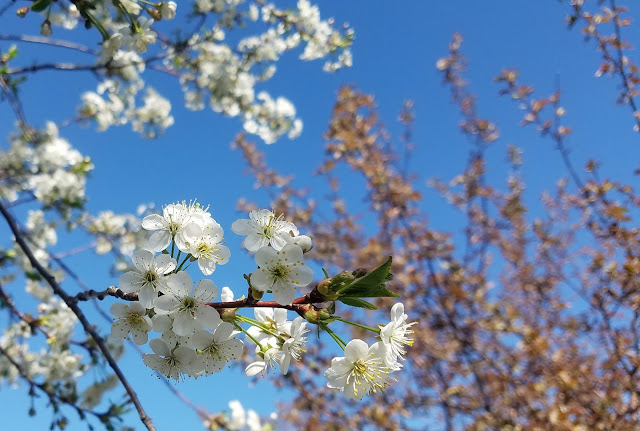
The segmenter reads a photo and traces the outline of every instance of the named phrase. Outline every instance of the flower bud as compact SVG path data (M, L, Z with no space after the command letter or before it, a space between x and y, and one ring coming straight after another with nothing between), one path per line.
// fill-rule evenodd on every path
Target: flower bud
M299 235L293 238L292 237L292 242L297 245L302 249L303 253L307 253L308 252L313 248L312 239L312 238L306 235Z
M22 7L18 9L17 9L16 13L18 17L23 18L21 17L25 17L29 11L30 10L29 7Z
M302 310L302 315L308 322L313 324L317 324L320 320L317 312L314 307L309 304L306 305L300 306L299 306Z
M218 310L221 318L224 322L232 323L232 325L235 321L236 313L237 308L230 308L226 309L222 309Z
M250 288L251 297L255 299L255 300L259 300L263 297L264 293L263 291L258 290L252 286Z
M43 36L48 37L50 36L52 32L51 28L51 24L49 20L45 20L41 25L40 30L40 32Z
M148 11L149 15L156 21L158 21L162 20L162 16L159 10L154 8L149 8Z

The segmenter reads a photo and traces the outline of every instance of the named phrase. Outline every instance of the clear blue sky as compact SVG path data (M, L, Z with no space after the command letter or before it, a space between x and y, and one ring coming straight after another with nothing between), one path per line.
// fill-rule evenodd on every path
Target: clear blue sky
M331 1L320 4L323 17L333 16L337 23L349 22L356 32L352 68L333 75L322 73L322 62L300 62L294 53L280 63L277 75L264 87L274 96L282 95L293 101L304 124L304 132L296 141L283 140L271 146L262 145L270 163L286 174L294 174L300 187L309 183L308 175L323 157L323 137L339 85L350 84L375 95L382 121L397 135L401 128L395 121L405 99L414 99L416 119L414 137L417 147L410 167L419 174L426 191L426 178L449 179L464 167L469 143L458 131L458 113L434 65L437 59L445 55L453 32L458 30L465 39L463 50L470 64L467 76L478 99L479 114L497 122L502 137L488 151L489 162L503 175L506 145L515 144L524 148L526 196L534 212L542 190L551 188L557 178L565 174L560 159L551 142L538 138L534 129L518 127L522 112L507 98L497 96L499 86L491 81L504 67L519 68L523 82L534 85L538 97L547 96L559 85L562 90L567 123L575 131L568 141L576 166L582 167L589 157L603 162L602 175L629 180L638 163L638 140L628 107L614 106L618 83L615 79L593 77L600 63L594 44L584 42L578 28L570 32L563 23L570 6L553 1L517 2L504 0L491 2L451 1L376 2L362 0L346 2ZM194 113L182 107L179 84L150 70L145 79L172 101L175 125L157 140L144 141L127 126L101 133L73 126L60 131L80 151L91 156L96 167L87 183L88 209L94 212L111 209L117 212L134 212L139 203L154 202L158 205L192 197L211 205L212 214L223 227L232 253L231 263L217 270L212 278L219 285L242 286L241 274L252 269L254 261L240 249L240 240L228 227L240 215L235 212L235 200L242 195L268 204L266 196L253 190L253 178L241 176L245 166L239 154L229 150L229 144L242 127L240 120L224 118L208 110ZM73 116L83 91L94 90L97 82L90 73L39 72L23 86L21 95L28 120L39 127L47 120L60 122ZM280 396L267 381L256 384L236 371L179 384L177 388L198 404L215 412L236 397L263 415L273 411ZM199 419L156 380L133 351L122 364L159 429L198 429ZM27 419L28 400L25 389L14 391L1 387L0 394L3 427L25 425L33 429L47 429L49 414L41 401L38 419ZM93 289L102 289L117 281L107 275L108 259L88 257L70 259L70 264ZM432 224L443 229L454 230L446 203L429 192L425 203ZM31 17L21 21L8 13L0 19L0 34L36 33L39 22ZM0 105L0 137L11 132L14 119L6 103ZM44 57L39 48L26 45L18 61L25 65ZM624 35L631 40L640 40L638 31L631 30ZM135 415L130 415L128 425L142 429ZM87 429L75 420L68 429ZM0 41L0 49L4 52L10 43ZM73 282L67 281L64 286L74 292ZM71 248L61 243L55 250Z

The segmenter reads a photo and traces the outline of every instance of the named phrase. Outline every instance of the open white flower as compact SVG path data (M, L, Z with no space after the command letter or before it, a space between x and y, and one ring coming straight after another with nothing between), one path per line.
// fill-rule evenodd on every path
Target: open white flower
M333 358L330 367L324 374L328 381L327 387L340 389L349 398L361 400L367 393L375 392L378 388L385 389L392 380L388 377L389 369L385 364L385 352L382 343L376 343L369 347L366 342L355 338L347 344L344 350L345 357Z
M151 319L146 314L146 308L138 302L133 302L128 305L124 303L114 303L110 308L110 312L119 319L111 326L111 336L125 339L131 334L134 342L138 345L146 344L148 340L148 334L152 325Z
M240 219L235 221L230 228L237 234L247 236L243 243L244 247L251 252L256 252L263 247L270 245L277 251L281 250L288 243L286 237L297 236L299 232L294 224L283 220L283 215L276 217L272 211L266 209L250 211L249 215L249 219Z
M202 235L203 223L203 218L201 214L196 214L185 204L169 204L163 208L163 215L156 214L152 214L145 217L142 222L142 227L147 230L156 231L149 239L149 246L154 251L161 251L167 248L173 239L176 245L182 251L188 251L187 241L188 242Z
M176 268L176 261L165 253L154 258L153 253L146 250L138 250L133 253L132 259L135 270L124 273L119 280L119 288L125 293L138 293L138 297L140 304L147 308L153 308L154 301L157 297L157 293L165 291L167 279L166 274L168 274Z
M292 358L295 362L299 362L301 358L301 354L305 352L305 349L307 338L305 334L310 331L306 328L306 320L302 317L298 316L288 327L287 335L291 338L286 339L282 346L282 350L285 356L280 367L284 369L283 374L287 373Z
M154 339L149 342L149 347L153 350L153 354L148 353L143 355L143 362L149 367L159 372L168 378L178 380L184 375L193 375L194 371L192 364L196 357L196 351L183 346L179 346L175 348L171 348L166 342L161 339Z
M380 338L387 352L388 359L387 362L390 367L396 369L402 366L398 363L398 359L404 360L402 356L406 354L405 346L412 346L414 341L408 334L412 334L411 326L415 325L418 322L407 323L408 316L404 312L404 304L398 303L391 308L391 322L384 326L380 325Z
M254 315L257 321L263 323L271 332L278 333L284 332L286 328L290 327L292 321L287 321L287 310L278 308L277 309L269 308L254 308ZM251 326L247 331L253 338L260 342L265 341L266 343L274 346L278 344L278 339L273 335L264 331L263 329L257 326Z
M312 270L303 263L302 256L302 250L298 245L288 244L280 251L276 251L272 248L266 247L261 248L255 255L255 260L259 268L252 273L251 278L251 283L253 287L261 291L272 290L275 299L279 304L284 305L291 304L295 297L297 287L309 284L313 278Z
M245 375L250 377L259 373L263 376L272 368L275 368L276 364L280 367L282 374L286 374L287 369L283 369L282 365L285 355L278 347L271 347L264 352L257 352L257 360L247 366L245 370Z
M229 361L239 358L242 354L243 344L241 340L234 337L237 333L232 324L227 322L223 322L218 325L213 334L206 331L196 331L192 338L192 344L200 351L197 356L196 360L202 363L201 367L206 375L220 372Z
M201 280L191 293L193 284L190 276L184 272L179 272L168 278L165 295L158 298L155 303L155 311L159 314L169 314L173 319L172 330L179 336L191 335L196 329L215 329L221 321L219 313L213 308L204 304L218 295L218 289L211 280Z
M223 240L223 229L218 223L211 219L206 223L201 236L188 243L188 251L192 256L198 260L198 266L204 275L211 275L215 270L217 264L224 264L229 261L230 253L229 248L221 244Z

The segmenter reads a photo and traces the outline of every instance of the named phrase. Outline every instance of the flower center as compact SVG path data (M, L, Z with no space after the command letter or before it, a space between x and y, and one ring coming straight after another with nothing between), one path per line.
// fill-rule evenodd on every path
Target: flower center
M145 284L149 284L155 286L157 283L158 279L158 275L155 271L149 270L144 275Z
M271 272L272 276L276 279L280 279L285 278L287 277L289 273L289 269L285 266L280 264L278 264L271 268Z
M208 245L206 242L200 242L196 247L196 253L197 251L199 257L206 259L210 258L213 252L213 247Z
M380 358L371 358L367 360L361 359L354 362L351 374L348 378L347 382L354 385L354 394L357 396L359 388L364 389L367 393L376 392L379 387L382 390L389 385L390 380L388 376L389 372L388 367L385 366Z
M129 313L127 317L127 319L129 323L132 328L140 328L144 327L145 321L142 315L135 313Z
M181 231L181 225L178 223L174 221L172 221L168 224L167 229L171 234L173 236L174 236Z
M184 297L180 303L180 307L179 311L183 312L187 312L193 315L194 315L196 309L198 305L198 303L194 298L190 297Z

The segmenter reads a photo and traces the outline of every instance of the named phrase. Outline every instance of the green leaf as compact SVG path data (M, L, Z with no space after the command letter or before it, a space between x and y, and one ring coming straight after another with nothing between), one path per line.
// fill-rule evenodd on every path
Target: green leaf
M31 5L31 10L38 12L42 11L47 8L52 1L53 0L37 0Z
M358 298L348 297L342 297L338 300L346 305L373 310L377 310L377 307L372 304L368 302Z
M389 272L393 258L389 256L388 260L376 269L357 279L352 283L340 290L340 300L342 301L343 297L361 298L368 297L400 297L386 288L386 282L391 280L394 276Z

